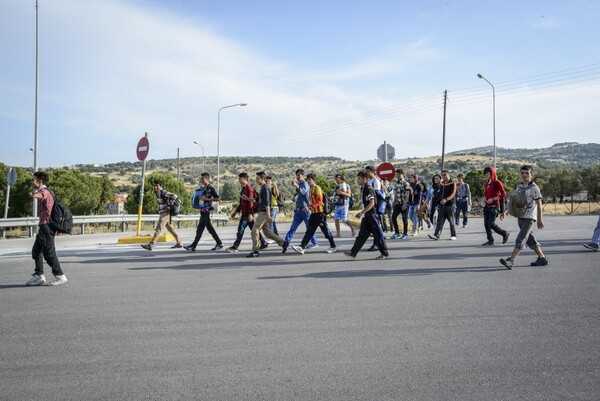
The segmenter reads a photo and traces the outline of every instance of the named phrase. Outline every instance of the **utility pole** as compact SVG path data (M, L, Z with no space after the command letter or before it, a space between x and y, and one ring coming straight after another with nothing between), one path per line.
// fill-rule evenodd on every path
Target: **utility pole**
M441 170L444 170L445 150L446 129L446 115L447 95L447 90L445 90L444 93L444 98L443 119L443 136L442 147L441 166Z
M180 174L180 148L177 148L177 180L179 180Z

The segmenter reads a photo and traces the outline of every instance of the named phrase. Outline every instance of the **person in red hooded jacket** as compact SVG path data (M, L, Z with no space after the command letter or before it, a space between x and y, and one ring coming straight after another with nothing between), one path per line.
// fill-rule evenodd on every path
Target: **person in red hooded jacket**
M484 225L485 227L487 238L487 242L483 243L482 246L494 245L494 238L492 230L503 237L503 244L507 242L510 234L496 224L496 217L501 211L500 206L506 196L506 192L502 182L497 177L495 168L491 166L484 168L484 176L486 180L485 189Z

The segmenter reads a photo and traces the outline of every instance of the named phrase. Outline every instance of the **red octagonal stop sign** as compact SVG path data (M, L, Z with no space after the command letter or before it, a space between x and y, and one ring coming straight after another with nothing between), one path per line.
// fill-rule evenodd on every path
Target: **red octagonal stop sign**
M148 155L149 151L149 141L147 137L142 137L139 141L136 149L138 161L144 161Z
M395 168L392 163L388 163L387 162L379 165L376 170L378 176L382 179L392 180L394 178L395 174Z

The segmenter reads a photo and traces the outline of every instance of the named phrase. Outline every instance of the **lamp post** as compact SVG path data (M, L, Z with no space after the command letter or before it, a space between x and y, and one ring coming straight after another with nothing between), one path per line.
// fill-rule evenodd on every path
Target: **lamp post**
M33 171L34 173L38 171L38 116L39 94L39 19L38 15L39 13L38 0L36 0L35 8L36 10L36 15L35 52L35 98L34 121L34 146L33 150L34 156ZM34 198L32 202L32 216L37 217L38 212L37 208L38 204L36 199Z
M218 122L217 143L217 193L221 192L220 191L220 153L219 149L220 141L220 114L221 110L232 107L239 106L243 106L241 107L248 105L245 103L236 103L238 104L234 104L226 106L220 108L218 112Z
M199 144L198 142L194 141L194 143L202 148L202 173L205 172L206 172L205 167L205 151L203 145Z
M495 88L493 84L481 74L477 74L477 78L483 79L492 87L493 93L493 165L495 170L496 168L496 147L495 118L495 108L496 110L495 101Z

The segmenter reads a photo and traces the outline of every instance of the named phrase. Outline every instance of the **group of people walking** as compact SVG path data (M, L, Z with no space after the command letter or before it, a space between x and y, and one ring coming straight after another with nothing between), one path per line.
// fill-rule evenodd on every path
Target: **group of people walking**
M424 222L429 226L434 225L434 233L427 236L435 241L440 240L446 220L450 227L450 240L456 240L461 214L463 227L467 226L472 203L470 187L459 174L455 183L446 169L433 177L431 186L427 188L417 174L410 174L406 181L403 169L397 169L394 181L380 180L373 166L367 166L357 173L356 180L360 188L360 209L354 216L361 221L358 230L348 221L350 204L355 199L343 173L335 176L336 185L331 198L317 184L315 175L298 168L292 183L295 189L293 221L285 236L279 236L275 219L284 198L273 180L262 171L256 174L257 191L251 183L247 173L239 173L238 180L241 188L238 206L231 214L232 219L239 213L239 221L235 241L226 251L237 254L246 228L251 230L252 250L246 257L260 257L260 252L274 242L286 252L290 247L299 254L318 247L316 232L319 228L329 243L327 254L339 251L334 239L341 237L341 224L348 225L355 240L353 247L343 254L353 260L371 236L373 241L370 251L379 251L378 260L390 258L384 231L386 215L394 232L390 239L409 239L409 220L412 236L418 236ZM498 261L508 269L512 269L525 244L538 256L531 266L545 266L549 263L533 232L534 225L539 229L544 228L541 191L533 180L533 168L527 164L520 168L521 181L515 192L508 195L492 166L484 168L485 185L484 226L487 239L481 246L494 246L496 233L505 244L511 234L496 223L497 218L504 219L509 213L518 218L519 229L511 255ZM225 247L211 221L214 202L219 202L220 196L210 182L210 174L202 173L200 177L201 192L196 199L200 215L193 243L185 246L171 222L169 210L177 199L176 195L163 189L159 179L153 182L159 210L159 216L152 239L142 248L152 251L161 233L166 229L174 236L176 243L170 248L182 248L193 253L206 229L215 241L214 252ZM51 267L54 278L48 285L57 286L67 282L55 251L54 241L55 233L49 224L54 202L54 194L47 188L48 176L46 172L35 172L32 176L30 197L38 200L40 213L39 228L32 251L35 267L34 273L26 285L46 285L43 269L43 259ZM335 237L330 230L325 212L327 202L334 202ZM591 242L582 245L597 252L600 239L600 216ZM290 245L298 228L303 223L307 227L299 245ZM399 224L400 217L402 222L402 235Z

